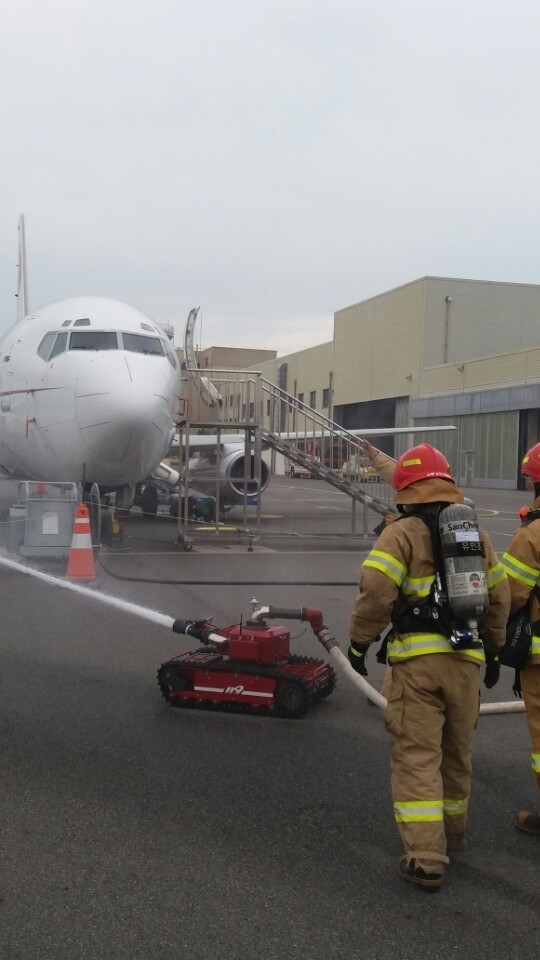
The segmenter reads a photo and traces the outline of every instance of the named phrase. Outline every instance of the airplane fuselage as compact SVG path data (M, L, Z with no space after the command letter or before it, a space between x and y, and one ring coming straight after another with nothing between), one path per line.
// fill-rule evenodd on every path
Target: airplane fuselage
M43 307L16 323L0 341L0 467L13 478L84 481L108 487L136 484L149 476L167 453L173 432L180 392L180 372L175 352L165 333L153 320L126 304L104 298L88 297L62 300Z

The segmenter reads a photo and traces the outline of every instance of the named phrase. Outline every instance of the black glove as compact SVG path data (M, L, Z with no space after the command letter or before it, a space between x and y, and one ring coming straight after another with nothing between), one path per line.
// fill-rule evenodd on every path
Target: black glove
M500 676L500 664L498 655L485 651L486 663L486 667L484 677L484 684L487 689L490 689L498 683Z
M367 678L368 674L365 663L365 658L367 651L369 648L369 644L359 644L354 641L351 641L348 650L348 657L349 661L356 672Z

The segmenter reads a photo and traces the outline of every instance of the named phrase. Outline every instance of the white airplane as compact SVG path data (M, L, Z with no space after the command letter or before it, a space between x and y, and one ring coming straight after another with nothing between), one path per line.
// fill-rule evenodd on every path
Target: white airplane
M0 341L0 469L7 478L81 482L88 488L96 483L101 492L115 492L117 505L131 506L137 485L151 476L173 487L178 481L178 474L161 462L169 450L178 413L181 389L180 371L177 356L166 333L158 324L136 309L118 301L97 297L77 297L60 300L28 313L24 219L19 221L19 258L18 313L22 316Z

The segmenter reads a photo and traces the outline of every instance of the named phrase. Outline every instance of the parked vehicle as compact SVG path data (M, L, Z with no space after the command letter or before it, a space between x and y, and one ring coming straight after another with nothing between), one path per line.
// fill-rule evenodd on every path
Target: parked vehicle
M285 461L285 474L289 474L291 478L303 478L308 479L312 477L311 473L303 466L289 461Z
M358 481L370 481L375 482L381 479L368 459L358 456L354 456L344 463L343 462L341 473L347 478Z

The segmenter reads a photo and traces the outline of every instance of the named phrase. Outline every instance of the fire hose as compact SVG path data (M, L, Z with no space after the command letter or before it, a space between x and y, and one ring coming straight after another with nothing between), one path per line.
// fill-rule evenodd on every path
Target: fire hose
M318 610L307 608L294 609L273 607L261 607L252 614L252 620L280 618L308 621L315 635L342 672L346 673L349 678L354 684L367 698L371 702L383 709L387 706L387 699L380 693L363 677L356 672L340 648L338 642L328 628L324 625L322 612ZM486 703L481 705L480 710L481 715L524 712L525 708L522 700Z
M285 608L270 606L262 606L253 612L251 619L256 622L265 618L272 619L280 618L309 622L314 634L340 669L369 700L380 708L386 707L387 699L353 669L347 658L340 649L338 642L324 623L322 611L314 608ZM189 633L183 627L196 621L179 620L133 603L106 594L98 593L94 589L66 580L61 579L4 557L0 556L0 564L21 573L36 577L49 584L63 588L114 607L180 633ZM487 703L481 706L480 711L481 715L524 712L525 707L521 699L516 701ZM215 643L223 642L223 638L207 630L208 642Z

